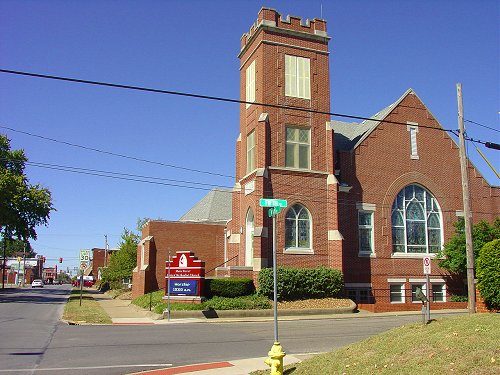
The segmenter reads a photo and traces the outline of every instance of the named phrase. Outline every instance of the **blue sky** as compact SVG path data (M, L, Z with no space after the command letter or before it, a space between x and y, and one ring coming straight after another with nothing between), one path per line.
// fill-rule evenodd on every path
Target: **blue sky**
M249 30L262 6L274 8L284 16L288 14L310 19L322 17L327 20L330 37L331 112L369 117L393 102L409 88L413 88L445 129L457 129L456 82L462 82L465 118L493 129L466 122L468 137L500 143L499 106L500 75L499 6L496 0L470 1L304 1L17 1L1 0L0 5L0 69L14 70L238 99L239 95L239 48L241 35ZM235 174L235 143L239 130L239 106L234 104L41 79L0 73L0 133L9 135L13 149L23 148L32 162L155 177L156 185L29 166L26 173L31 181L51 189L55 208L48 227L40 227L34 249L47 257L50 266L63 256L63 268L77 266L78 250L104 246L104 234L108 235L110 246L116 247L124 228L135 229L137 219L145 217L176 220L204 195L212 185L232 187L234 178L194 172L131 160L73 147L24 134L19 131L106 151L177 166L231 176ZM500 181L469 143L470 158L491 184L499 185ZM477 145L496 167L500 167L500 152ZM181 184L160 179L192 181L191 188L157 184Z

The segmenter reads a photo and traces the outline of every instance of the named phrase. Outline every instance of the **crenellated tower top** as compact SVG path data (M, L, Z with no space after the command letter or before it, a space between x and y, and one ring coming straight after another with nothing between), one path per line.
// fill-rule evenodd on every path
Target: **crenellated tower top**
M246 48L257 34L260 29L264 28L270 30L277 28L279 28L281 32L288 31L291 35L295 35L305 39L321 40L326 41L330 39L327 34L326 21L322 19L315 18L311 20L308 19L304 20L300 17L287 15L285 19L274 9L262 7L259 12L257 20L251 27L248 33L244 33L241 38L241 48L240 55L243 54Z

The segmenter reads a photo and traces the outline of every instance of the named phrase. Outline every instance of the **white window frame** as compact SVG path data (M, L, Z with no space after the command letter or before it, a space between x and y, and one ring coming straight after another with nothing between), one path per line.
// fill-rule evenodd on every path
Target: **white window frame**
M310 60L311 59L302 57L290 55L285 55L285 96L294 97L305 99L311 99L311 83Z
M286 247L286 237L285 240L285 253L313 253L313 226L312 217L310 212L307 207L299 203L297 203L289 207L285 215L285 237L287 224L293 220L293 223L295 231L294 246ZM304 247L299 246L299 222L304 219L301 219L298 217L303 209L308 215L308 231L309 229L308 238L309 242L307 247L303 246ZM293 211L294 215L294 218L287 218L288 214ZM294 208L301 206L298 211Z
M358 210L358 244L359 256L371 255L375 254L374 229L374 218L375 204L357 203L356 206ZM362 233L361 229L370 229L370 249L371 250L367 251L361 248L361 233ZM368 225L364 224L360 224L360 214L366 214L370 215L370 224Z
M392 257L414 257L433 256L435 257L438 252L430 252L429 249L431 246L429 238L429 230L434 230L439 229L441 250L444 244L443 218L441 209L439 203L432 193L431 193L424 187L418 184L409 184L400 190L394 199L391 211L391 229L393 232L395 228L403 229L404 233L404 243L394 244L394 234L392 240ZM408 203L416 199L414 198L407 200L405 190L412 185L420 188L424 191L423 207L425 218L420 220L412 219L407 219L407 215ZM425 240L426 252L416 252L408 251L409 248L424 245L410 245L408 242L408 221L420 221L425 223ZM428 219L429 214L437 214L439 218L439 228L429 226ZM402 217L403 225L395 225L392 216L396 212L402 213ZM399 194L403 194L403 208L398 208L396 205ZM434 209L429 208L427 204L427 195L429 195L431 201L435 203ZM404 252L398 252L394 251L394 246L404 246Z
M246 142L247 150L247 155L246 153L247 161L247 171L246 169L247 174L251 172L256 168L255 165L255 148L256 144L255 137L255 130L252 130L247 136Z
M431 282L432 294L432 302L437 303L442 303L447 302L446 295L446 283L444 282ZM435 285L438 285L442 287L442 292L441 290L442 296L442 300L439 300L439 301L435 299L435 293L434 289Z
M251 103L255 102L256 86L255 60L247 67L246 72L246 94L245 98L246 104L246 108L248 108L251 104Z
M404 304L405 302L405 283L403 282L390 282L389 285L389 299L390 303L395 304ZM392 292L391 287L393 287L394 286L399 286L400 290L401 296L400 300L394 301L392 299Z
M419 159L417 146L417 134L419 131L418 123L412 122L407 122L407 131L409 131L410 137L410 158L414 160L418 160Z
M285 126L285 166L292 168L306 170L311 170L311 129L309 128L294 126ZM288 139L288 129L292 129L299 132L302 131L308 131L308 142L304 142L292 140ZM300 167L301 162L300 155L300 147L306 145L308 149L307 156L307 167ZM287 164L288 155L287 151L288 147L287 146L293 147L293 165Z

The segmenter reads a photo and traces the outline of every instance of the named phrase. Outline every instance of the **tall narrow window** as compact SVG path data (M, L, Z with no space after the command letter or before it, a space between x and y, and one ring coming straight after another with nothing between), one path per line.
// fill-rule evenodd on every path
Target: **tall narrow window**
M358 220L359 242L359 252L361 253L368 254L373 253L373 212L367 211L358 211Z
M294 204L287 212L285 218L285 248L294 248L311 249L311 219L308 210L303 206L299 204Z
M248 134L247 139L247 173L249 173L255 169L255 131L252 131Z
M247 213L246 221L245 244L245 266L253 266L253 255L254 257L253 249L254 227L254 215L252 209L250 208Z
M409 131L410 135L410 145L411 153L410 155L411 159L419 159L417 148L417 142L418 124L416 123L408 122L407 129Z
M310 129L299 128L295 127L286 127L286 148L285 152L286 166L288 167L304 169L310 169Z
M306 58L288 55L285 55L285 95L288 96L306 99L310 99L310 60Z
M436 200L431 193L420 186L416 185L409 185L398 193L392 207L392 244L394 253L435 253L439 252L442 246L442 222L440 209Z
M247 102L246 107L248 108L251 104L252 103L255 102L255 60L247 67L246 72L246 94L245 101Z

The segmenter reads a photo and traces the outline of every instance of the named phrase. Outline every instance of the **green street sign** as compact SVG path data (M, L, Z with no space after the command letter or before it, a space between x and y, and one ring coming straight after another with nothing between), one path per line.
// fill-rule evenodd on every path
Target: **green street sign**
M270 199L262 198L259 203L261 207L278 207L283 208L287 207L287 202L286 200L274 199Z
M270 217L275 216L279 213L281 212L281 207L277 206L278 207L270 207L268 211L268 216Z

